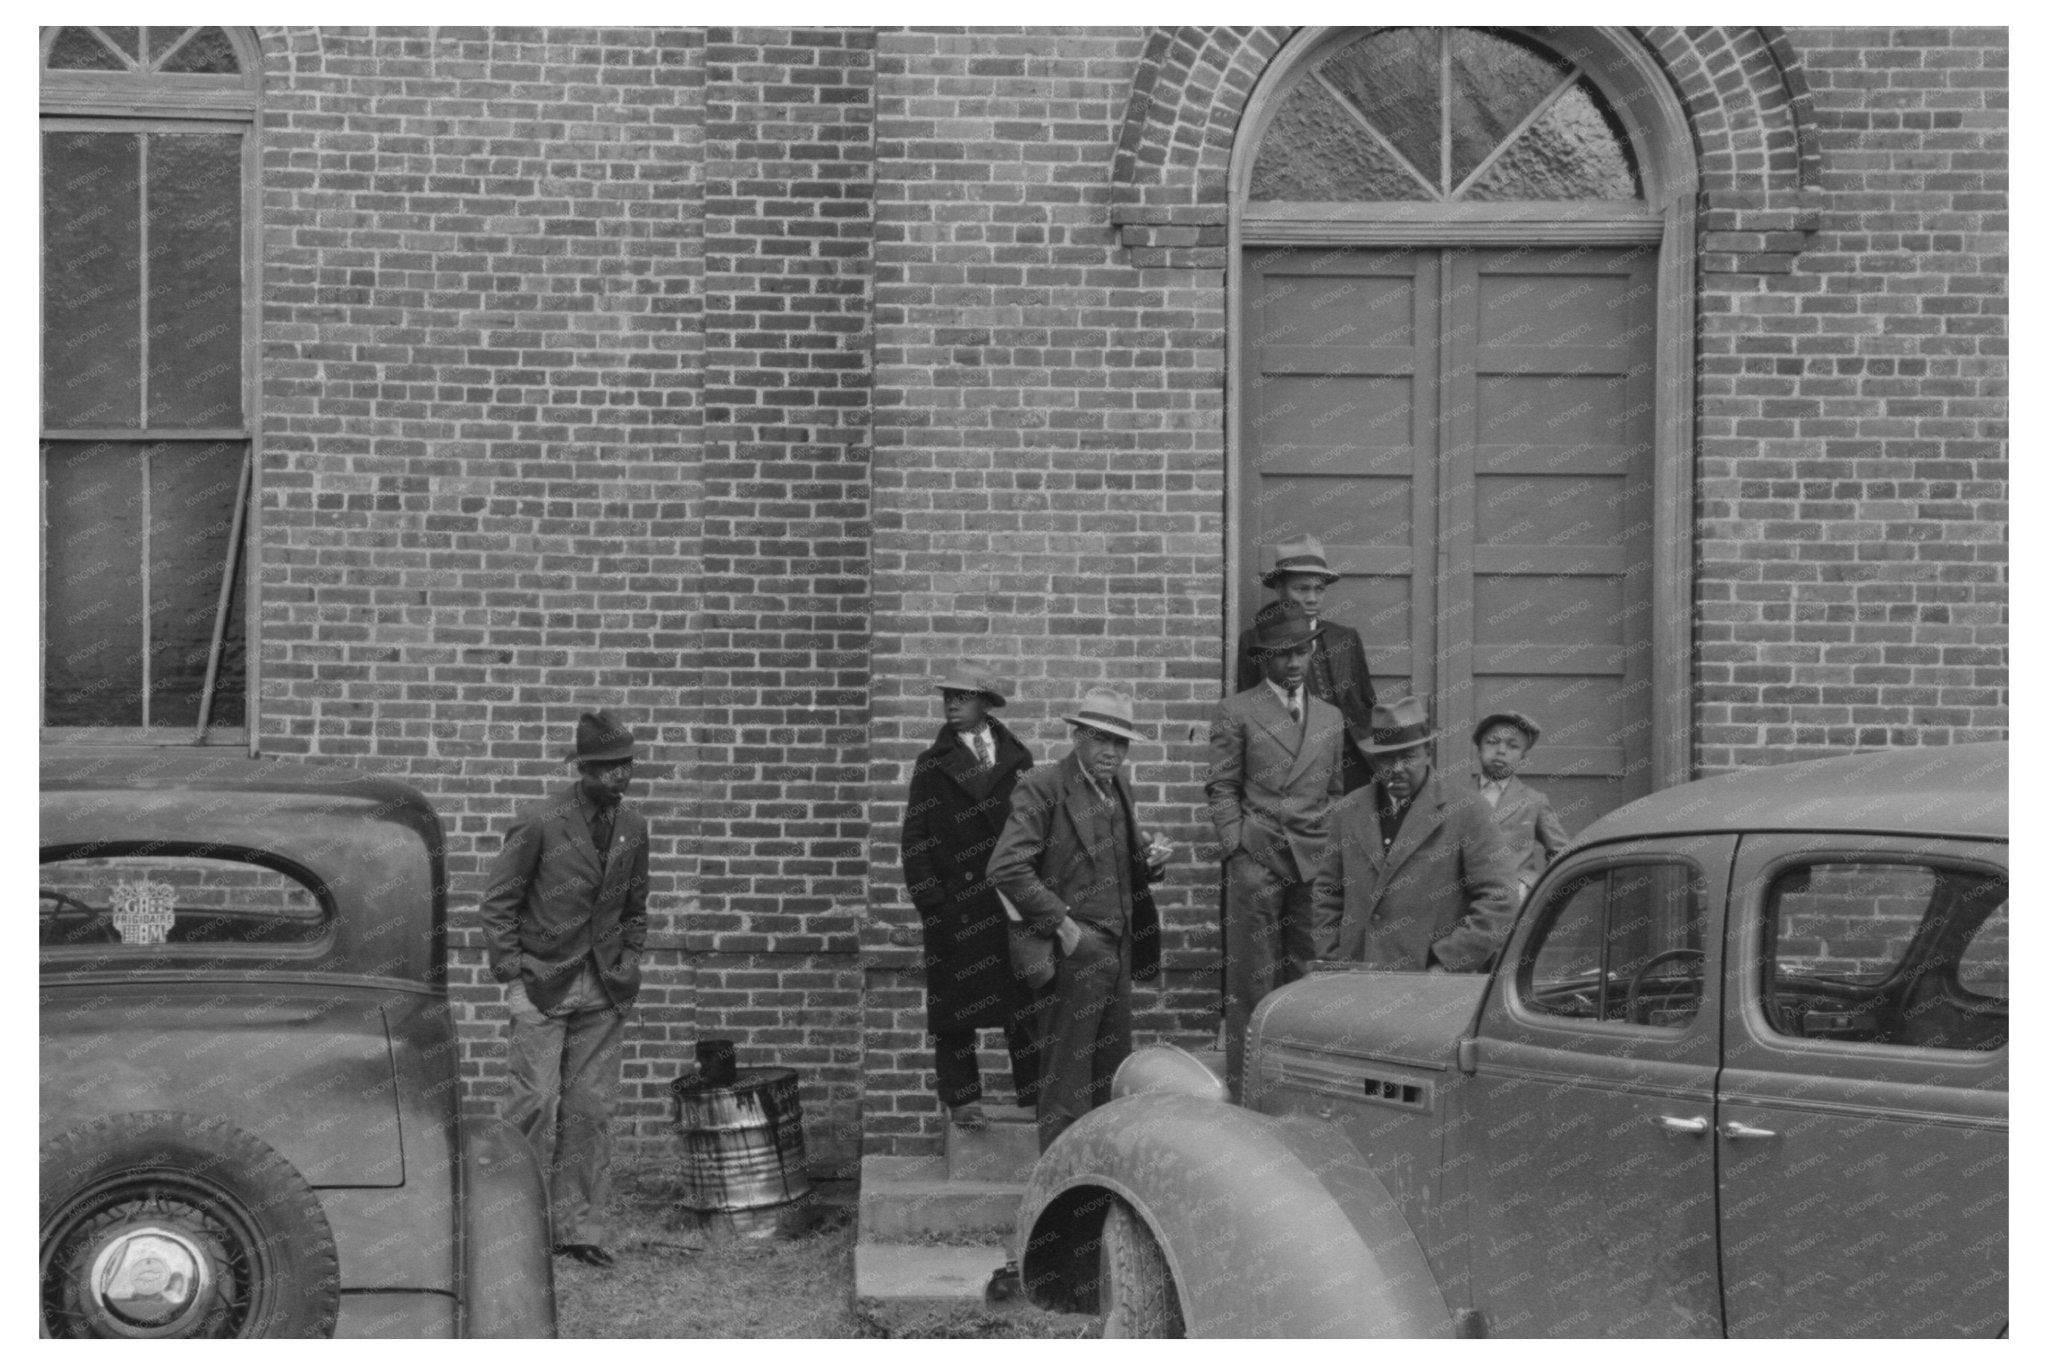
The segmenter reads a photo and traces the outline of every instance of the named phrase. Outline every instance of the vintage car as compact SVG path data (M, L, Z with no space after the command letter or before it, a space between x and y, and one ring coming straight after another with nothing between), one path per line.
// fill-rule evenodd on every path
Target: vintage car
M2007 1323L2007 753L1999 744L1902 750L1766 768L1672 788L1627 806L1589 827L1534 887L1490 975L1319 971L1264 1000L1251 1021L1244 1107L1227 1104L1211 1069L1171 1049L1140 1050L1117 1076L1117 1097L1071 1126L1036 1165L1020 1214L1017 1250L1025 1289L1039 1303L1102 1309L1111 1336L2001 1336Z
M460 1115L457 1050L446 985L445 874L441 822L410 787L350 771L219 756L219 751L44 747L40 759L40 1317L44 1337L554 1336L554 1292L539 1166L516 1130Z

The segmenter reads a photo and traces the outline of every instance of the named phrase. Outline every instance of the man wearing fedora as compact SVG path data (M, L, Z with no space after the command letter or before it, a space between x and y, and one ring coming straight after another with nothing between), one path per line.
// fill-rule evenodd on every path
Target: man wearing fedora
M943 698L945 723L913 768L901 838L901 858L908 891L920 917L925 958L927 1026L934 1038L936 1088L955 1125L972 1130L986 1126L977 1053L979 1028L1004 1030L1018 1105L1034 1105L1040 1068L1033 1028L1034 992L1011 971L1006 912L985 873L1009 813L1013 788L1034 762L1028 750L991 712L1005 705L1007 686L985 663L965 660L933 685Z
M1037 1107L1040 1151L1078 1118L1108 1098L1110 1079L1131 1048L1131 984L1157 975L1160 925L1149 889L1171 854L1170 842L1141 832L1121 769L1136 731L1131 697L1109 688L1093 688L1066 720L1073 749L1056 765L1034 768L1019 780L987 876L1020 914L1024 939L1017 966L1028 977L1035 969L1034 943L1051 956L1051 989L1044 1019L1045 1040Z
M1342 712L1347 726L1344 783L1347 794L1370 783L1373 769L1359 742L1369 725L1376 694L1358 631L1320 616L1322 600L1328 587L1343 576L1330 568L1323 546L1314 536L1306 535L1277 546L1274 566L1260 577L1263 584L1276 592L1278 601L1293 601L1302 608L1318 632L1306 673L1307 691ZM1255 689L1263 682L1263 672L1255 653L1255 626L1242 631L1238 640L1235 682L1237 692Z
M1469 792L1452 789L1432 774L1429 744L1435 739L1422 701L1412 697L1375 707L1368 749L1375 762L1374 784L1342 799L1331 812L1329 840L1311 893L1318 955L1389 970L1471 972L1485 969L1504 941L1516 909L1515 866L1488 807Z
M581 716L569 760L578 770L577 780L516 816L492 865L480 910L493 978L506 985L510 1030L508 1085L500 1113L526 1136L548 1178L554 1251L600 1268L614 1264L604 1245L611 1151L609 1120L619 1075L624 1020L641 984L640 962L647 930L648 828L644 817L624 806L637 754L634 735L609 713L601 710Z
M1252 1008L1270 991L1302 976L1315 953L1310 920L1311 886L1324 849L1327 814L1332 802L1343 795L1344 720L1341 711L1310 694L1304 685L1319 626L1296 602L1284 600L1262 606L1254 622L1254 652L1263 673L1262 684L1223 700L1212 719L1206 794L1228 878L1224 922L1225 1019L1229 1084L1235 1093L1241 1082L1245 1030Z

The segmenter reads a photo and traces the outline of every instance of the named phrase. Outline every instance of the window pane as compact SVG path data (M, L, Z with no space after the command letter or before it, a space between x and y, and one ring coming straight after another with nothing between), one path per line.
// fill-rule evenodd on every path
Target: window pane
M138 58L140 51L140 38L141 30L137 27L100 26L99 31L102 36L112 42L124 54L131 59Z
M70 27L62 30L54 40L47 65L51 70L126 70L128 65L85 27ZM115 33L123 32L117 29L108 31Z
M150 448L150 723L154 726L195 726L198 715L245 447L240 441L215 443L172 443ZM240 725L242 716L239 604L231 601L228 622L233 648L223 662L209 724Z
M1620 200L1639 198L1642 191L1621 129L1583 81L1563 96L1493 164L1475 185L1461 193L1461 198L1478 201L1587 199Z
M74 858L42 863L39 876L39 945L44 949L79 949L135 956L191 943L226 949L317 943L328 934L332 918L316 893L287 874L264 866L220 857L137 854L122 856Z
M140 140L136 135L94 132L54 132L43 136L43 404L45 425L56 427L133 427L138 424L140 399Z
M132 726L141 724L143 609L140 569L143 534L140 446L133 443L51 443L44 446L45 588L44 724L56 726Z
M1449 120L1452 143L1451 184L1461 183L1568 75L1570 67L1558 58L1502 36L1473 29L1454 29L1450 34L1451 96Z
M1668 1028L1686 1028L1697 1014L1703 990L1705 912L1699 873L1687 863L1621 864L1563 886L1541 913L1546 919L1523 958L1528 965L1519 988L1529 1009L1565 1017Z
M1879 1045L1982 1049L2005 1046L2004 941L2006 878L1984 871L1910 863L1838 862L1801 866L1775 878L1768 895L1762 995L1766 1019L1776 1032L1796 1037ZM1970 952L1981 936L1985 942L1974 961ZM1967 980L1960 964L1974 962Z
M236 427L242 424L241 138L232 134L153 133L148 136L150 424L165 427Z
M232 44L224 30L216 27L201 28L171 55L159 68L167 73L233 74L239 71ZM153 35L159 32L172 36L180 30L152 30Z
M1375 126L1433 187L1441 184L1439 123L1441 118L1439 33L1436 29L1391 29L1356 42L1321 63L1318 71Z
M1276 115L1263 140L1252 178L1251 197L1257 201L1285 200L1323 202L1365 200L1410 200L1431 198L1428 190L1406 169L1316 80L1300 81Z

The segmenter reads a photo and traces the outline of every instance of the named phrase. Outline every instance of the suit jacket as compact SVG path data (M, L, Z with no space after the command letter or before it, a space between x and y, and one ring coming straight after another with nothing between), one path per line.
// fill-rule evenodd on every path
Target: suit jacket
M1433 772L1413 801L1391 849L1382 850L1375 787L1346 796L1332 809L1330 838L1312 892L1312 922L1318 957L1358 961L1381 969L1422 971L1434 960L1452 972L1482 970L1507 938L1517 905L1513 861L1484 802L1465 792L1452 790Z
M901 856L906 883L922 924L926 971L927 1027L934 1032L1008 1025L1030 997L1010 969L1006 913L987 878L986 869L1009 813L1012 792L1021 774L1033 766L1031 754L999 721L989 718L994 763L983 770L971 748L950 726L942 727L931 746L919 756L913 769L901 838Z
M1056 765L1034 768L1020 779L1012 796L1011 811L988 868L988 878L1016 906L1030 934L1049 940L1064 915L1098 923L1126 921L1131 942L1133 979L1148 979L1158 971L1159 922L1149 885L1152 880L1127 784L1119 772L1112 793L1122 806L1129 837L1124 848L1113 847L1107 823L1072 751ZM1119 905L1115 858L1127 859L1130 904Z
M1371 781L1372 764L1357 744L1358 736L1369 736L1371 713L1376 697L1361 638L1354 628L1323 620L1315 654L1311 655L1307 691L1342 711L1347 728L1344 780L1345 793L1359 789ZM1253 631L1249 628L1241 632L1237 645L1236 689L1239 694L1263 683L1263 674L1252 655Z
M1511 857L1517 859L1517 879L1524 891L1535 883L1543 870L1567 845L1569 837L1544 794L1527 786L1517 777L1510 777L1505 784L1498 803L1491 808L1495 824L1500 830ZM1485 806L1484 796L1477 794L1482 775L1473 774L1474 797Z
M1338 708L1305 694L1305 726L1295 723L1277 692L1263 684L1222 701L1212 718L1206 794L1224 860L1241 853L1263 864L1288 883L1312 880L1323 853L1328 805L1343 794L1344 719Z
M592 840L575 782L516 816L492 865L480 909L492 975L500 983L521 979L533 1006L545 1012L561 1002L586 954L593 957L613 1008L623 1012L636 997L641 981L640 960L646 938L649 834L646 820L623 802L616 811L608 855L601 861Z

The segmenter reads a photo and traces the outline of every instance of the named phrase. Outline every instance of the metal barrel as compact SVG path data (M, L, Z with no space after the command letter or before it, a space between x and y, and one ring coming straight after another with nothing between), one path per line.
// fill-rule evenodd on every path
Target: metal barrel
M729 1213L778 1206L809 1192L797 1073L789 1068L738 1068L730 1085L712 1085L700 1073L670 1082L682 1155L679 1201L685 1208L704 1213Z

